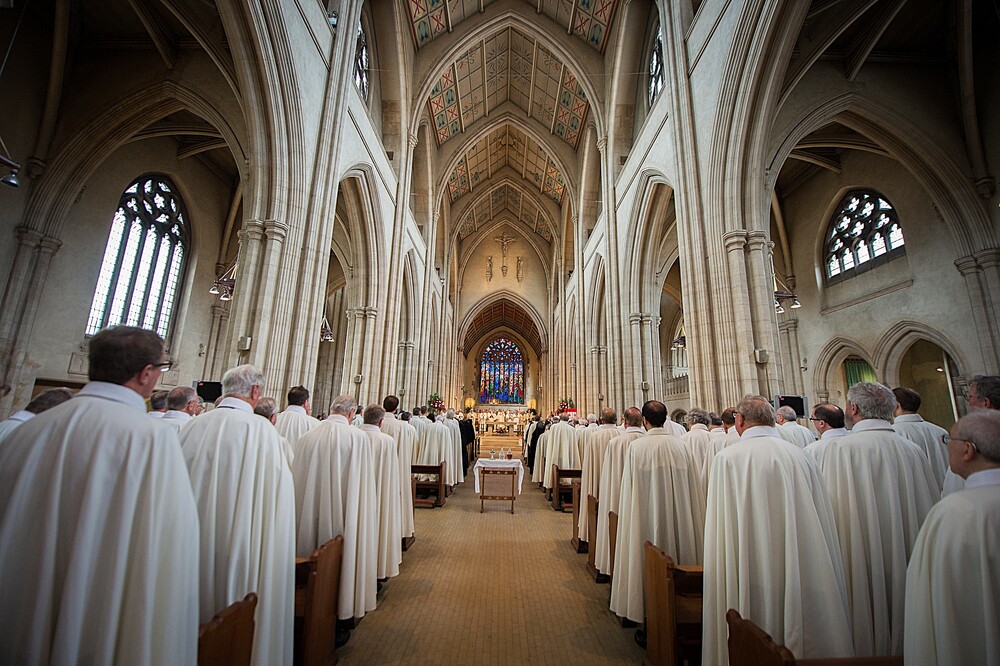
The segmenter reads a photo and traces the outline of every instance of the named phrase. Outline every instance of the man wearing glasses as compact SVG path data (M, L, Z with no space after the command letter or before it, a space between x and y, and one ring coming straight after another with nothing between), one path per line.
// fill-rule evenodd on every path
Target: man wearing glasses
M849 432L845 426L845 419L843 410L839 407L835 405L827 403L822 403L815 406L812 415L809 420L813 422L814 427L820 436L820 440L826 441L847 435Z
M1000 664L1000 564L1000 410L978 410L960 419L946 438L951 469L965 480L965 488L943 499L933 507L917 537L907 572L905 615L904 659L909 665L938 664Z
M72 399L39 415L19 427L0 446L0 625L0 663L195 663L197 649L199 523L196 508L176 431L146 417L145 401L170 363L163 356L163 341L153 332L130 327L116 327L99 332L89 341L89 383Z
M969 382L969 386L965 397L971 410L1000 410L1000 376L975 375Z

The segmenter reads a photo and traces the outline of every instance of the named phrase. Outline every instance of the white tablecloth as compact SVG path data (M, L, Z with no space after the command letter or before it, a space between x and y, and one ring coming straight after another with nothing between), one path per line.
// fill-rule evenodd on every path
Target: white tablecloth
M479 458L475 464L473 472L475 480L475 492L480 493L480 478L479 469L485 467L497 469L517 469L518 473L517 478L517 482L518 494L520 494L524 470L522 461L518 459L506 460L492 460L488 458Z

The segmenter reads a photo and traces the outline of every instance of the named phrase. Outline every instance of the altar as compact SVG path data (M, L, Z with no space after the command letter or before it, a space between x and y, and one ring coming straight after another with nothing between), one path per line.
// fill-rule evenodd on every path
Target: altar
M506 434L521 435L531 415L523 404L480 404L475 408L475 423L478 433L483 434L488 432L499 435Z

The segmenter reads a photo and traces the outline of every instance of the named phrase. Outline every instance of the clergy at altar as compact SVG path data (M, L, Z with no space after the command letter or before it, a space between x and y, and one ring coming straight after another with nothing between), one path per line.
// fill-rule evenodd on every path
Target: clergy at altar
M414 518L411 488L411 466L414 461L414 448L417 437L416 429L411 425L395 416L399 406L399 398L393 395L384 397L382 405L385 412L380 429L394 440L397 454L397 462L399 469L399 489L402 538L407 539L414 535Z
M847 435L849 432L845 426L845 421L844 412L839 406L827 403L820 403L814 407L812 415L810 419L814 425L821 441L826 441ZM811 448L815 443L809 445Z
M275 426L281 436L288 440L289 444L295 444L301 436L319 425L320 421L311 415L310 393L304 386L296 386L289 390L287 394L288 405L285 410L278 414Z
M898 387L893 389L897 404L894 414L893 429L899 434L917 444L924 452L927 457L939 489L943 488L944 480L949 467L947 447L943 438L949 433L944 428L924 420L918 413L922 400L919 392L907 387Z
M463 445L463 439L459 422L454 409L449 408L446 412L446 424L452 434L453 444L458 455L457 459L460 465L456 479L456 483L460 483L464 481L465 473L468 467L468 451Z
M162 340L152 332L128 326L99 331L89 342L89 383L72 399L29 420L9 435L0 448L0 664L194 664L197 656L198 574L198 515L176 433L147 418L145 401L170 363L165 357Z
M781 407L776 410L776 427L780 436L788 441L801 447L805 447L817 440L816 437L811 430L797 423L797 414L794 408L786 405Z
M373 451L366 434L350 424L358 408L354 398L348 395L340 395L331 404L329 417L318 427L305 434L293 446L296 456L291 470L295 481L296 555L307 558L316 548L339 535L344 536L338 609L338 620L358 620L376 607L378 528L379 523L375 484L375 467Z
M249 363L227 370L222 379L223 398L218 407L189 422L180 432L181 447L190 475L200 522L200 623L208 622L216 613L253 591L257 594L252 661L258 665L291 663L293 643L295 545L295 508L292 476L275 427L253 412L264 388L264 373Z
M168 392L167 397L168 411L160 418L163 424L172 426L177 432L194 417L202 413L201 403L196 392L192 387L178 386Z
M75 393L68 388L61 387L44 390L33 398L23 409L16 412L7 419L0 423L0 441L21 425L37 415L69 400Z
M580 496L581 508L578 512L577 536L579 540L590 543L592 539L592 531L597 527L589 522L588 496L592 495L596 499L600 499L601 487L601 474L606 448L611 440L621 434L616 426L617 414L613 408L603 408L599 418L599 426L589 434L585 441L585 446L582 459Z
M931 509L917 538L907 572L904 659L907 665L1000 664L1000 410L976 410L961 419L953 426L947 445L951 469L965 480L965 487L943 499Z
M694 406L685 416L685 421L690 429L680 438L688 450L702 481L703 489L707 493L709 466L716 450L713 446L713 440L709 433L709 428L711 421L707 411Z
M543 487L547 489L552 488L554 480L552 465L556 465L561 469L581 469L581 462L576 439L576 432L568 422L568 415L564 413L559 420L551 429L546 431L544 471L544 478ZM597 427L595 423L595 431Z
M609 519L609 512L620 514L619 502L622 474L625 458L632 442L644 434L642 411L635 407L629 407L624 414L625 433L618 435L609 441L602 464L600 484L601 492L596 530L593 541L589 542L589 547L595 548L595 567L604 575L611 575Z
M375 488L378 522L378 536L376 577L380 580L397 576L402 558L402 530L400 497L400 469L395 440L381 431L381 426L386 412L380 405L374 404L367 407L363 413L363 423L359 428L367 436L374 460Z
M926 457L917 445L896 433L890 424L897 401L889 387L873 382L860 382L848 388L845 415L853 430L846 436L816 443L808 451L818 462L831 498L845 570L856 656L882 656L901 655L903 644L903 620L906 566L918 532L930 508L941 496Z
M610 608L615 614L636 622L644 622L644 544L647 540L665 551L678 565L702 565L706 506L700 471L684 443L662 427L668 418L664 403L655 400L644 403L642 411L646 433L631 442L624 460L618 505L620 509L612 583Z
M746 396L735 409L736 428L742 440L716 454L710 476L706 513L703 618L703 664L728 665L726 611L733 608L768 632L776 643L784 645L800 659L853 656L853 647L846 584L831 502L817 464L807 451L782 439L774 426L774 409L764 396Z

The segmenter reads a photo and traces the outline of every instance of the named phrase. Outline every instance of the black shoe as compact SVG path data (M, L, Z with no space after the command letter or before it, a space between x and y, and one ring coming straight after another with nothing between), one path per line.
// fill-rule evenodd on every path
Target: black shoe
M634 636L636 642L641 648L646 649L647 643L646 638L646 634L644 629L637 629Z
M351 635L350 630L338 628L336 631L335 642L335 647L340 648L347 644Z

